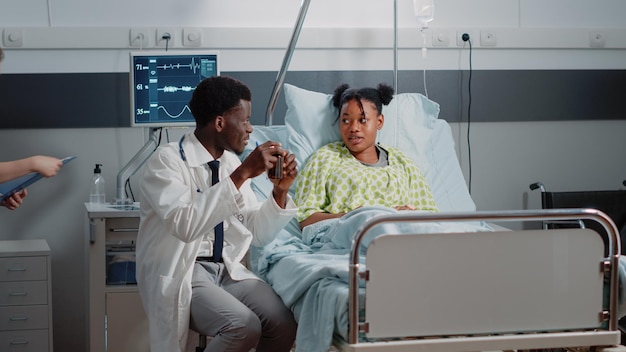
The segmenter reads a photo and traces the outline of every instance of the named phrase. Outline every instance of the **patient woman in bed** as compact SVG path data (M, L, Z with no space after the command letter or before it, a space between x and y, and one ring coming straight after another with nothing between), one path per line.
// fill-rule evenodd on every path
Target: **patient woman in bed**
M312 155L297 179L295 200L299 208L297 217L301 228L326 219L338 218L351 211L364 206L383 206L403 210L420 210L436 212L438 210L428 184L419 169L408 156L397 149L376 143L377 131L383 128L384 122L381 106L389 104L393 97L394 89L386 84L379 84L377 88L352 89L345 83L336 88L333 97L333 104L338 110L337 123L342 140L325 145L319 149Z

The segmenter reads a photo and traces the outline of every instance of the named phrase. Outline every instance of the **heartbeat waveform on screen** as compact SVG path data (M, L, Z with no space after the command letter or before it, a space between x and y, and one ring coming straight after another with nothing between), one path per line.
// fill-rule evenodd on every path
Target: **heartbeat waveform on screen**
M186 86L177 87L175 86L164 86L163 88L159 88L156 90L162 91L166 93L174 93L180 91L186 92L190 92L194 90L195 88L196 87Z
M163 110L167 116L171 118L172 119L176 119L180 117L184 112L185 114L185 110L189 111L190 114L191 112L188 106L186 104L184 107L178 114L171 114L164 106L160 105L156 107L159 110Z
M194 75L198 69L200 69L201 64L197 63L196 64L195 58L192 58L190 63L188 64L182 64L178 63L174 64L165 64L158 66L157 64L157 68L160 69L166 70L171 69L181 69L187 68L193 71Z

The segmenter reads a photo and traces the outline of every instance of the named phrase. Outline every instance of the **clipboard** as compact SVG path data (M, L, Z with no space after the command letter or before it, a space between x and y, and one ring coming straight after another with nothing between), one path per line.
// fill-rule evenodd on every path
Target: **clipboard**
M42 174L35 172L28 174L0 184L0 203L15 193L31 185L44 177ZM63 162L62 166L66 164L77 157L73 156L68 156L70 157L63 158L62 161Z

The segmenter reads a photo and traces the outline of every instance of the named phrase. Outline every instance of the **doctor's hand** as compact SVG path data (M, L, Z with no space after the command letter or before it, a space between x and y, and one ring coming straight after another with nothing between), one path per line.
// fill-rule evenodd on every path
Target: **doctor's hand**
M259 145L243 160L241 165L231 173L231 178L236 187L240 188L243 183L249 178L253 178L267 171L275 165L278 160L278 155L280 155L284 158L287 154L286 150L281 149L281 144L277 142L269 141Z
M297 163L295 159L295 155L289 153L285 151L286 155L283 156L282 174L281 178L270 177L270 179L274 185L272 195L277 205L284 209L287 205L289 188L293 183L297 175ZM274 171L270 171L271 174Z
M28 195L26 189L23 189L23 190L16 192L12 195L4 200L1 205L5 207L10 210L14 210L18 208L22 203L24 198Z
M274 185L274 188L280 191L288 192L290 187L294 182L296 178L298 173L297 168L297 163L294 155L287 152L286 156L283 156L282 169L282 178L279 179L270 177L270 179ZM269 171L272 172L272 170Z

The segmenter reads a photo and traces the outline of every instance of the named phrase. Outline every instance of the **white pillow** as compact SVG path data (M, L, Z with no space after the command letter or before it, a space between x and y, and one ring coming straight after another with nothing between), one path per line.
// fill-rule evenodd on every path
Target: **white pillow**
M285 119L285 123L287 135L287 149L294 153L300 169L305 165L311 154L322 146L332 142L341 140L338 128L335 122L337 115L336 109L332 106L332 95L310 91L288 84L284 84L284 91L287 108Z
M440 211L474 211L476 207L469 194L456 154L454 140L449 126L446 121L438 119L439 105L420 94L414 93L397 94L388 106L384 106L385 124L378 137L379 142L402 150L416 163L428 181ZM295 154L301 169L314 151L327 143L342 140L335 122L337 111L332 105L332 95L310 91L287 84L284 87L287 110L285 121L287 136L285 147Z
M450 125L444 120L437 119L433 123L432 133L426 144L422 154L425 159L425 163L421 164L417 155L419 152L412 153L405 150L409 156L413 159L423 172L425 177L428 181L434 197L440 211L457 211L461 212L466 211L476 211L476 206L470 194L456 154L455 144Z
M419 166L421 171L426 174L431 166L431 160L427 158L428 144L432 136L434 123L437 119L440 109L438 104L429 100L421 94L403 93L394 96L389 105L383 106L384 124L383 128L379 131L378 140L380 143L395 147L403 151Z

